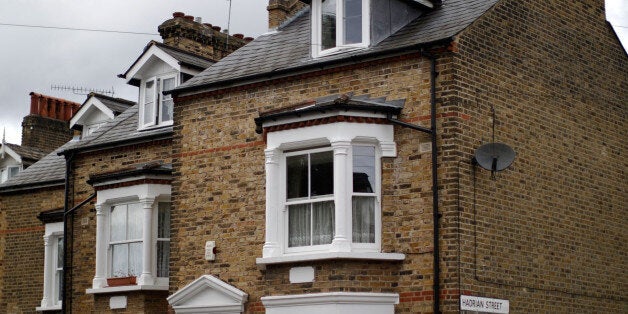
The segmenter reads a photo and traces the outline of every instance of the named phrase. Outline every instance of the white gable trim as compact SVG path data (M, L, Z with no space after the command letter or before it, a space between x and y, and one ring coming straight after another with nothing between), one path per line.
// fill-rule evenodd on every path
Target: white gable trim
M244 304L248 298L248 294L230 285L211 275L203 275L170 296L167 300L177 314L182 313L213 313L238 314L244 312Z
M16 152L6 145L2 145L0 148L0 156L3 160L5 158L5 154L7 154L13 158L17 163L17 165L21 165L22 163L22 159L20 155L16 153Z
M135 76L153 56L161 60L173 68L178 72L181 72L181 66L178 60L171 56L155 45L154 44L143 53L136 63L133 64L126 75L127 83L129 83ZM136 79L141 79L140 77Z
M106 106L98 99L94 96L91 96L79 110L75 114L70 121L70 128L77 124L81 125L79 123L84 115L91 111L90 109L94 107L104 113L110 119L114 119L114 112Z

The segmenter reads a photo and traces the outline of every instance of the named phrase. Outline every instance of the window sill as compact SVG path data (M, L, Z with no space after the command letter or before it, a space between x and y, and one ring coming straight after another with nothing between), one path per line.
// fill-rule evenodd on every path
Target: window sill
M62 307L61 305L57 305L53 306L41 307L36 307L36 311L38 312L53 311L59 311L63 308Z
M405 258L405 254L399 253L386 253L364 252L326 252L322 253L316 253L296 255L288 255L276 257L258 258L256 260L256 264L262 267L267 265L291 263L295 262L312 261L339 259L362 260L391 261L403 261Z
M168 291L169 288L168 285L129 285L127 286L122 286L108 287L92 289L87 289L86 292L88 294L101 294L122 292L143 291Z

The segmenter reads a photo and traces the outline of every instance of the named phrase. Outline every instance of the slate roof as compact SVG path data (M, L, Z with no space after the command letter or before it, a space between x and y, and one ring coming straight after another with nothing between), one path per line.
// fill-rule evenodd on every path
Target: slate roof
M72 145L65 147L60 153L64 154L70 151L75 151L86 150L104 147L113 147L118 146L123 143L129 144L147 139L152 139L158 137L168 137L172 135L173 131L172 126L152 128L138 131L138 124L139 118L138 116L139 106L136 104L117 116L112 120L108 122L89 135L79 141L72 142Z
M118 77L125 78L129 72L139 61L142 57L148 50L151 46L155 46L162 50L169 55L176 59L180 64L189 66L201 70L205 69L215 63L214 61L197 55L174 47L169 46L165 44L154 41L150 41L146 46L141 54L125 72L124 74L119 74Z
M91 95L98 99L104 105L108 108L113 111L116 115L125 111L137 103L124 99L119 98L115 98L100 94L96 93L92 93Z
M372 98L368 95L353 96L352 93L347 94L327 96L302 102L298 104L287 107L260 113L259 117L255 119L258 133L260 133L262 124L266 121L273 120L277 120L286 117L296 116L299 117L312 113L320 113L333 110L348 110L377 112L395 114L399 114L405 103L404 99L390 101L386 101L386 97L376 98Z
M365 49L348 50L344 52L317 58L311 58L310 11L308 6L286 24L281 26L278 31L264 34L205 70L174 90L175 95L217 85L238 84L251 81L266 79L271 76L340 62L402 51L409 48L418 48L436 43L448 41L467 27L495 4L499 0L445 0L441 6L422 15L389 37L377 44Z
M134 105L83 139L70 141L38 161L12 178L0 185L0 193L5 192L40 186L58 185L63 183L65 179L65 159L64 155L72 151L77 151L126 145L159 138L169 138L173 132L172 126L137 131L139 118L138 116L139 106Z
M25 188L31 188L35 186L40 186L63 185L65 180L65 157L57 155L61 150L73 144L69 142L50 153L26 169L21 171L15 176L0 185L0 193L3 192L19 190Z
M47 153L47 152L37 148L17 145L17 144L6 143L3 145L5 145L23 158L23 159L38 160L44 157Z
M182 64L183 64L201 69L205 69L215 63L214 61L191 53L186 51L169 46L158 42L154 42L155 45L174 58Z

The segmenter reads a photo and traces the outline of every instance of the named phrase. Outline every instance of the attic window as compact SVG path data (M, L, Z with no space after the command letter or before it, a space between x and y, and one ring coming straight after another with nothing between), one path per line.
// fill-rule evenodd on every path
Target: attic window
M169 74L150 78L142 82L142 87L140 93L140 99L141 103L140 110L140 128L146 128L156 126L171 125L173 122L173 101L172 96L168 94L164 94L164 92L172 89L177 86L177 76L173 74Z
M369 32L370 0L312 0L312 39L313 45L312 52L313 56L319 56L335 52L343 49L365 47L369 45Z

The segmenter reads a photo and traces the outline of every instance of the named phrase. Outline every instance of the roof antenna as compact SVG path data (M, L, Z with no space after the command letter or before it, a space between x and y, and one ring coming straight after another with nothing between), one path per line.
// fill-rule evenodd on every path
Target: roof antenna
M496 117L494 108L491 104L492 120L492 142L482 145L475 150L474 158L481 167L491 171L491 179L496 180L495 173L503 170L509 167L515 159L516 154L512 148L505 144L495 142L495 129Z
M227 28L226 32L227 36L225 48L225 51L228 51L228 47L230 34L230 24L231 16L232 0L227 0L229 3L228 20L227 24Z
M75 94L78 95L87 95L93 92L93 93L97 93L110 96L112 97L116 94L115 93L113 86L112 86L110 90L96 89L93 88L77 87L62 85L51 85L51 90L55 90L70 91Z

